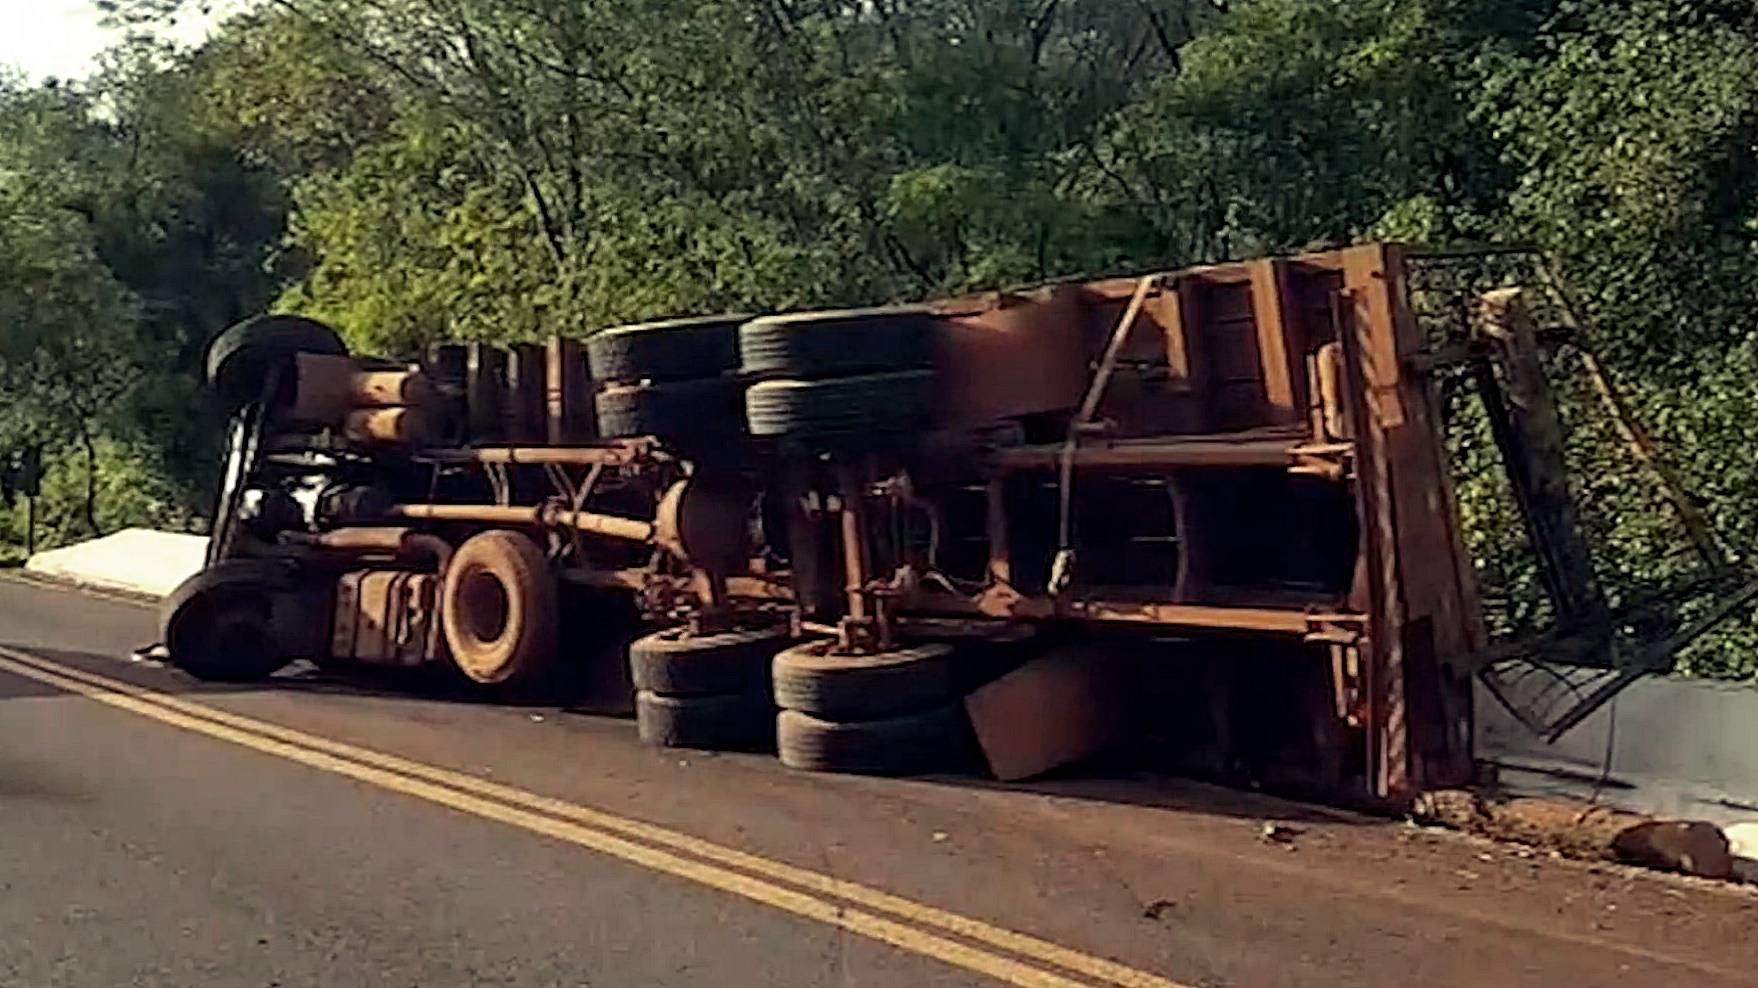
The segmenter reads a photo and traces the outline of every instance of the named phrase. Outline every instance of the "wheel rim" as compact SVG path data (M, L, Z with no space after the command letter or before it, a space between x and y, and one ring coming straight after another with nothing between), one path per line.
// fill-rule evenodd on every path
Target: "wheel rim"
M456 666L470 679L485 686L504 682L514 674L520 618L514 590L508 586L502 575L488 568L472 568L460 574L452 605L458 618L453 627L452 651Z
M464 604L464 626L477 643L487 645L499 641L506 633L511 617L510 599L505 586L497 576L484 570L466 575L460 586L460 602Z

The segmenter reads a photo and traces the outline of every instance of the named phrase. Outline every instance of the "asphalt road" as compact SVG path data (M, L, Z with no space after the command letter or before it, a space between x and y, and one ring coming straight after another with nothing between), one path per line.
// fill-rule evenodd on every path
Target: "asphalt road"
M125 656L151 637L151 611L138 605L0 579L0 986L680 986L1122 985L1158 988L1217 985L1714 985L1758 982L1758 900L1747 890L1570 861L1391 823L1174 781L1075 779L1009 788L967 779L883 780L791 774L766 757L684 754L640 747L629 723L546 708L463 703L299 675L260 689L213 689ZM1289 844L1264 840L1265 820L1289 824Z

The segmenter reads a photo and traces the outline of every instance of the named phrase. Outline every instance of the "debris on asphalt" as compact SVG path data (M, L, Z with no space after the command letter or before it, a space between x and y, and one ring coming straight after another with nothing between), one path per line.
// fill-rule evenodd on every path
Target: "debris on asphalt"
M1259 836L1265 841L1283 846L1291 850L1295 850L1295 839L1303 832L1299 829L1276 821L1265 821L1262 825Z
M1449 790L1423 794L1412 807L1416 821L1524 845L1511 852L1520 857L1532 857L1534 847L1544 848L1552 859L1568 856L1588 860L1614 861L1709 878L1727 878L1735 872L1728 839L1717 826L1704 821L1660 820L1596 804L1550 798L1527 797L1504 799L1469 790Z
M989 770L999 781L1020 781L1099 753L1116 739L1119 724L1113 712L1119 709L1122 693L1117 668L1091 647L1067 646L1029 662L969 694L963 703Z
M1149 920L1159 921L1168 916L1175 908L1175 904L1168 900L1160 899L1154 901L1144 908L1142 917Z
M1734 871L1728 840L1717 826L1703 821L1650 821L1627 829L1617 835L1612 848L1621 861L1708 878L1728 878Z

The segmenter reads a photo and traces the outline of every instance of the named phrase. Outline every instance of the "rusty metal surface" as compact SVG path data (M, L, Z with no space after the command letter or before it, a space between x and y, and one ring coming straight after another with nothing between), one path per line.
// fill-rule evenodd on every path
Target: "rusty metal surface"
M293 370L295 384L293 403L283 411L284 417L292 422L328 425L340 421L352 407L348 396L357 365L352 358L340 355L309 353L295 355Z
M541 443L547 438L547 374L544 348L537 344L517 344L509 349L502 409L502 435L511 443Z
M466 412L466 436L473 444L506 440L503 415L507 384L508 353L504 350L486 343L476 342L468 345L465 376Z
M416 408L388 407L350 412L344 434L359 443L405 446L414 465L386 516L430 539L497 525L548 532L548 559L571 583L633 594L649 618L717 625L739 614L785 610L795 625L834 628L847 647L874 648L924 621L1022 626L1047 623L1254 640L1305 665L1285 677L1304 707L1329 713L1311 732L1328 772L1352 772L1371 795L1390 798L1455 777L1469 766L1469 695L1462 709L1440 659L1481 645L1482 629L1438 439L1430 372L1404 293L1403 256L1396 247L1374 246L1057 285L936 304L937 429L871 448L732 448L713 483L658 440L590 441L577 419L585 381L577 347L564 340L506 351L472 345L463 374L471 428L444 448L424 447ZM346 402L403 405L420 385L377 371L370 388L354 377ZM327 533L334 549L407 545L389 535Z
M637 542L652 541L655 529L653 522L571 509L554 501L533 506L464 504L405 504L392 506L387 513L388 517L420 521L476 522L489 525L533 527L571 527L588 533Z
M435 401L437 394L432 383L424 373L415 369L390 371L370 370L356 372L350 379L348 398L350 404L356 407L381 407L420 406Z
M545 394L547 441L554 446L591 441L597 437L596 424L591 395L591 386L585 354L579 341L558 336L548 342L545 357Z
M410 667L419 665L438 656L439 624L436 606L439 579L436 575L398 571L372 570L346 573L337 580L330 650L331 656L368 664Z
M654 525L654 538L657 543L685 563L723 576L747 565L753 552L748 521L758 492L748 485L736 483L714 483L697 477L674 483L659 500Z
M434 435L430 419L417 408L394 408L362 409L351 411L343 418L342 433L349 441L363 445L417 447L430 442Z
M451 449L428 448L420 451L419 458L437 463L456 464L529 465L553 464L586 466L597 465L620 467L666 459L655 442L645 439L607 440L562 447L523 446L491 446Z
M1160 471L1185 468L1294 467L1311 446L1304 433L1256 434L1248 433L1237 435L1096 440L1083 443L1070 454L1076 469ZM1000 472L1057 469L1065 453L1062 444L1012 447L994 452L993 465Z
M948 306L936 324L937 362L941 412L951 424L981 424L1013 416L1056 411L1076 407L1086 383L1086 347L1083 304L1078 290L1070 286L1021 296L996 296L985 305Z

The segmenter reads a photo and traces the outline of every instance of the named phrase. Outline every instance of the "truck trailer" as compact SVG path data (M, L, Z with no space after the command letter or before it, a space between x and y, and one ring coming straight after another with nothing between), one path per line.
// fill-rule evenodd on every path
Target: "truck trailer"
M1413 312L1405 247L1373 245L868 309L676 319L532 345L439 345L413 363L352 356L332 328L294 315L257 316L220 334L206 352L206 379L229 427L206 568L165 603L163 637L173 664L202 679L262 679L298 658L329 666L435 667L487 691L515 689L571 664L625 667L642 739L686 747L776 749L790 767L899 774L948 768L975 751L966 697L1046 654L1108 667L1101 719L1128 720L1128 736L1177 764L1272 772L1307 790L1382 802L1471 778L1473 662L1488 646L1438 420L1435 351ZM1050 730L1060 705L1008 712L1014 731Z

